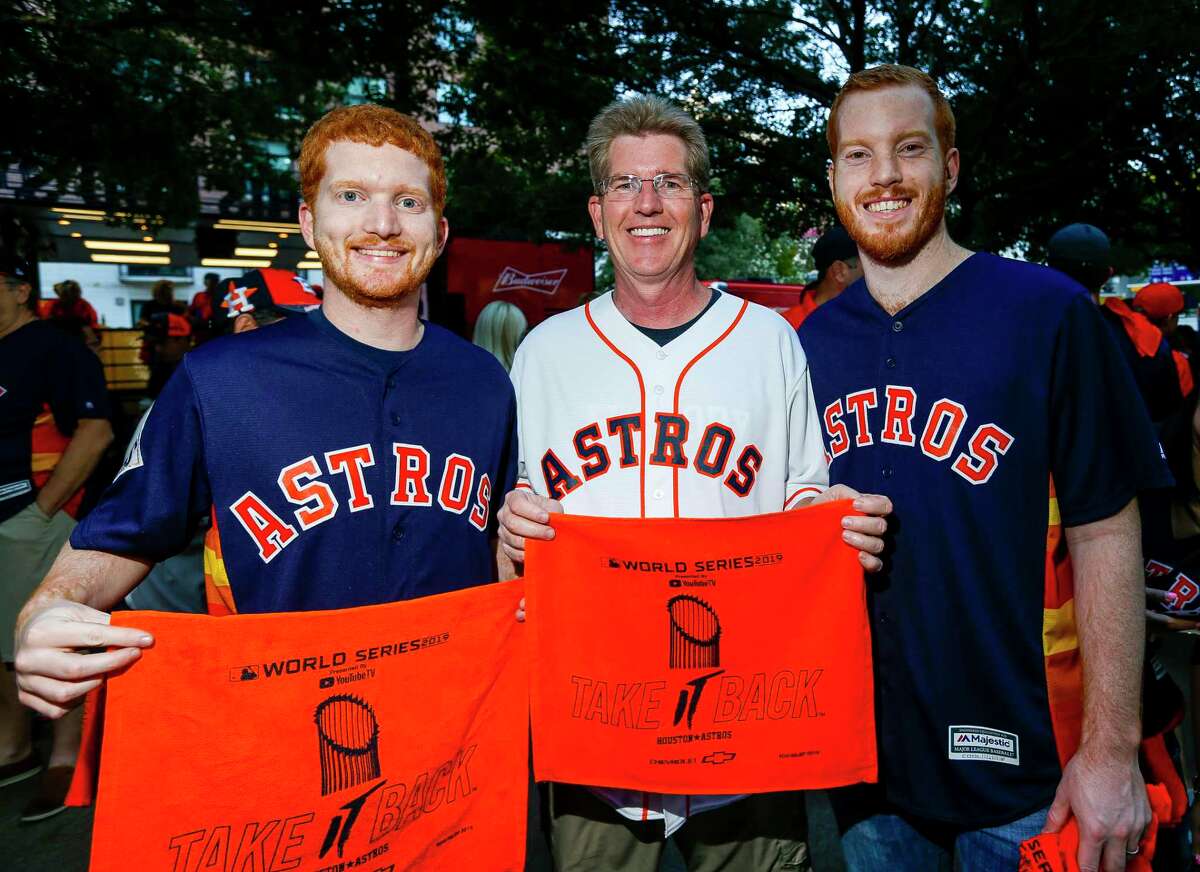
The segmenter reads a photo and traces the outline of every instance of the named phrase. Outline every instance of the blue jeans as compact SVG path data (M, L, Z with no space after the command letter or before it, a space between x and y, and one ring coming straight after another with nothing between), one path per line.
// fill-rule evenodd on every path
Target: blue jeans
M842 843L848 872L951 872L1014 872L1018 865L1020 843L1042 832L1049 806L1008 824L974 830L963 830L943 825L912 822L895 814L876 814L856 823L842 834Z

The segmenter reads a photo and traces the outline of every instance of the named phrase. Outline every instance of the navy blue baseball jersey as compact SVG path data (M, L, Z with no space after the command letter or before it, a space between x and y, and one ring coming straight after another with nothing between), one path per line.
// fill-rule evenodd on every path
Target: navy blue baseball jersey
M98 358L80 341L45 321L33 321L0 339L0 522L5 521L33 502L36 496L32 475L32 432L37 417L48 404L58 431L71 436L79 419L108 417L109 409L103 370Z
M143 422L108 493L72 536L73 547L163 559L185 547L202 516L211 510L220 542L207 545L221 560L210 572L229 611L260 612L325 609L380 603L447 591L495 580L492 537L498 500L514 485L516 470L515 399L507 374L492 356L435 325L426 323L423 338L411 352L387 352L361 344L334 328L318 310L259 330L210 342L187 355Z
M809 361L832 481L893 498L893 544L883 573L870 584L869 604L874 646L881 779L888 801L911 815L971 827L1005 823L1049 804L1079 734L1081 677L1072 588L1061 530L1117 514L1141 489L1166 485L1171 480L1129 372L1088 293L1068 278L1045 268L981 253L972 255L932 289L894 316L879 307L861 279L808 318L799 335Z

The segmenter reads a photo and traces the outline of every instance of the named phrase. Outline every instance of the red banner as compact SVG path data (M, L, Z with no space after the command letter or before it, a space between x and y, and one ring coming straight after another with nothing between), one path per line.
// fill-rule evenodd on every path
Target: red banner
M484 856L490 869L517 870L524 866L527 769L527 699L523 627L513 619L522 583L509 581L401 603L338 611L221 617L140 612L115 613L112 622L153 632L156 642L133 667L108 682L91 870L245 871L476 869Z
M554 515L555 540L527 543L528 612L533 645L531 695L535 771L537 779L668 793L748 793L821 788L877 779L870 641L862 573L855 552L841 541L840 519L851 510L845 501L783 513L727 520L617 519Z
M447 253L447 289L449 293L466 295L465 312L467 324L473 326L480 312L490 301L501 300L513 303L521 309L531 328L553 314L575 308L594 287L593 253L590 246L575 246L558 243L509 242L456 237L451 234Z

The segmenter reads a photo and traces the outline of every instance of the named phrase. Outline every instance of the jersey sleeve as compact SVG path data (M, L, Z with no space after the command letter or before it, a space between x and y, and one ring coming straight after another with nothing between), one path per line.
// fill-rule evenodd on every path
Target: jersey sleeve
M201 413L185 361L175 372L156 401L142 419L126 451L124 462L116 477L92 512L76 528L70 540L75 549L98 550L161 561L183 550L194 535L199 520L208 512L213 498L206 470Z
M494 504L498 506L503 504L504 497L516 486L520 461L517 407L515 396L510 392L509 398L507 435L501 460L500 479L497 485ZM489 535L496 535L498 527L498 510L491 512Z
M1095 305L1082 293L1069 302L1061 322L1053 354L1049 410L1051 471L1064 527L1086 524L1114 515L1141 491L1170 486L1172 480L1159 443L1130 371Z
M72 434L79 419L107 419L109 415L108 393L102 365L97 357L80 342L64 337L57 359L49 400L50 408L59 431L66 435Z
M788 429L788 477L784 509L795 508L808 498L823 492L828 486L828 471L818 415L806 358L794 331L788 331L794 367L794 376L789 387L788 406L789 410Z
M533 483L526 453L526 447L529 443L525 430L530 411L522 405L523 384L528 348L528 343L522 343L517 349L510 372L510 377L513 383L516 401L517 441L517 449L515 453L516 463L514 486L536 491ZM528 402L527 396L524 402Z

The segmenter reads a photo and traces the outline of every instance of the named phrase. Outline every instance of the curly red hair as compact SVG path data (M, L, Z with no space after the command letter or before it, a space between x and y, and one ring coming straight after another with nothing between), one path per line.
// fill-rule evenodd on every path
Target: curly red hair
M889 64L883 64L854 73L849 77L836 97L830 110L827 126L827 141L832 155L836 156L838 144L837 118L842 101L850 93L872 91L887 87L913 85L926 92L933 102L935 130L943 155L955 146L956 121L953 112L947 100L931 77L923 71L908 66Z
M299 163L301 196L311 209L315 206L320 182L325 172L325 153L331 143L344 140L375 146L390 144L410 152L422 160L429 167L432 203L439 217L444 209L447 189L444 163L440 149L430 134L412 117L372 103L335 108L314 123L305 136L300 150Z

